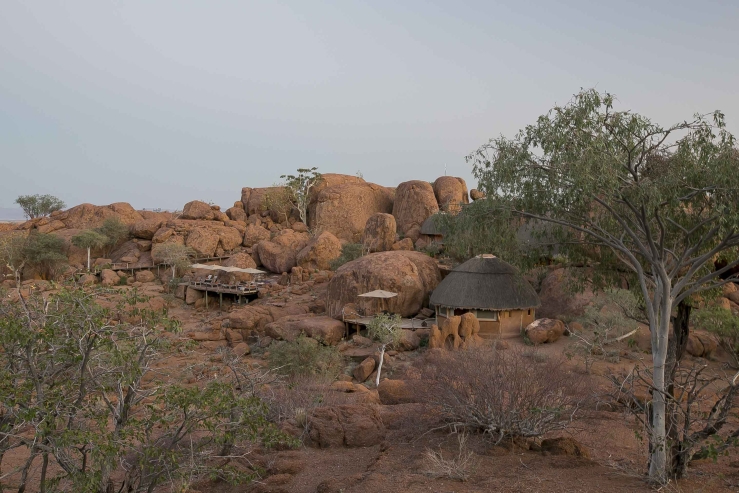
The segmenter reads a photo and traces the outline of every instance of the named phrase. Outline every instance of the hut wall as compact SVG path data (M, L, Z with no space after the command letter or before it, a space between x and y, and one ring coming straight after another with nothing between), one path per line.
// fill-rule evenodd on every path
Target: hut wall
M480 326L480 337L485 338L493 338L497 337L510 338L520 336L521 328L524 328L535 320L535 309L522 310L501 311L497 321L478 319ZM437 323L440 328L446 318L441 312L437 316Z
M502 337L515 337L519 336L522 328L524 328L535 320L535 309L522 310L502 311L499 316L499 324Z

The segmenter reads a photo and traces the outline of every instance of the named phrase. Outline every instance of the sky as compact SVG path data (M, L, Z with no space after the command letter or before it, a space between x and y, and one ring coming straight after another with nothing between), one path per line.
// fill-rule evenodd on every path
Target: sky
M594 88L616 94L620 108L634 110L665 126L717 108L725 112L729 130L739 135L739 2L730 0L547 1L398 1L100 0L3 0L0 18L0 208L11 207L19 194L51 193L71 206L84 202L102 205L125 200L138 208L180 209L188 200L205 200L227 207L240 198L240 188L268 186L299 167L319 167L319 171L362 175L366 180L388 186L412 179L431 180L445 174L464 177L471 189L477 184L464 157L495 135L511 136L556 104L563 104L582 88Z

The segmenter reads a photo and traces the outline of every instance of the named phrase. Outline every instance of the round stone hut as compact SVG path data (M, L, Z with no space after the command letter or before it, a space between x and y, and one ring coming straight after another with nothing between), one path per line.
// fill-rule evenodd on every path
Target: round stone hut
M471 259L452 270L433 292L430 298L430 304L435 307L437 323L440 327L446 318L471 312L476 315L480 323L480 336L485 338L517 336L523 328L535 320L535 311L540 305L539 297L533 288L514 267L493 255L481 255Z

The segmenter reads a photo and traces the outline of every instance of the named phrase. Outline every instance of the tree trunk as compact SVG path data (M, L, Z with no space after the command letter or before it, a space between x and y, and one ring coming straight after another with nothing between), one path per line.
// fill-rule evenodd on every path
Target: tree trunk
M674 396L674 382L677 369L686 349L689 333L689 321L692 308L684 299L678 304L676 316L671 318L672 332L668 346L668 352L666 364L666 386L668 395ZM687 469L687 461L689 449L684 442L684 437L681 437L677 419L677 405L674 401L670 401L667 406L667 437L670 449L670 455L667 473L668 477L676 479L683 477Z
M89 246L87 249L87 269L89 273L91 269L91 249Z
M666 387L665 371L667 358L672 300L669 294L670 287L662 285L663 293L659 301L660 306L654 312L659 314L658 323L651 327L652 333L653 373L652 412L650 438L649 477L654 482L661 484L666 482L667 463L666 434L667 427L666 418L666 401L665 397Z
M381 347L380 354L380 358L378 367L377 371L376 382L375 381L376 386L378 386L380 381L381 372L383 363L385 350L386 346L384 343Z

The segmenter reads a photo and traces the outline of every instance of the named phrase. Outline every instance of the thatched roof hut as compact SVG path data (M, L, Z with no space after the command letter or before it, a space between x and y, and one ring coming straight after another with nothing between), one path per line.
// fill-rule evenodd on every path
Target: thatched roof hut
M517 269L500 259L492 255L481 255L471 259L452 270L433 292L430 298L430 303L438 307L446 307L454 309L496 311L526 310L540 306L540 300L534 289L521 275Z

